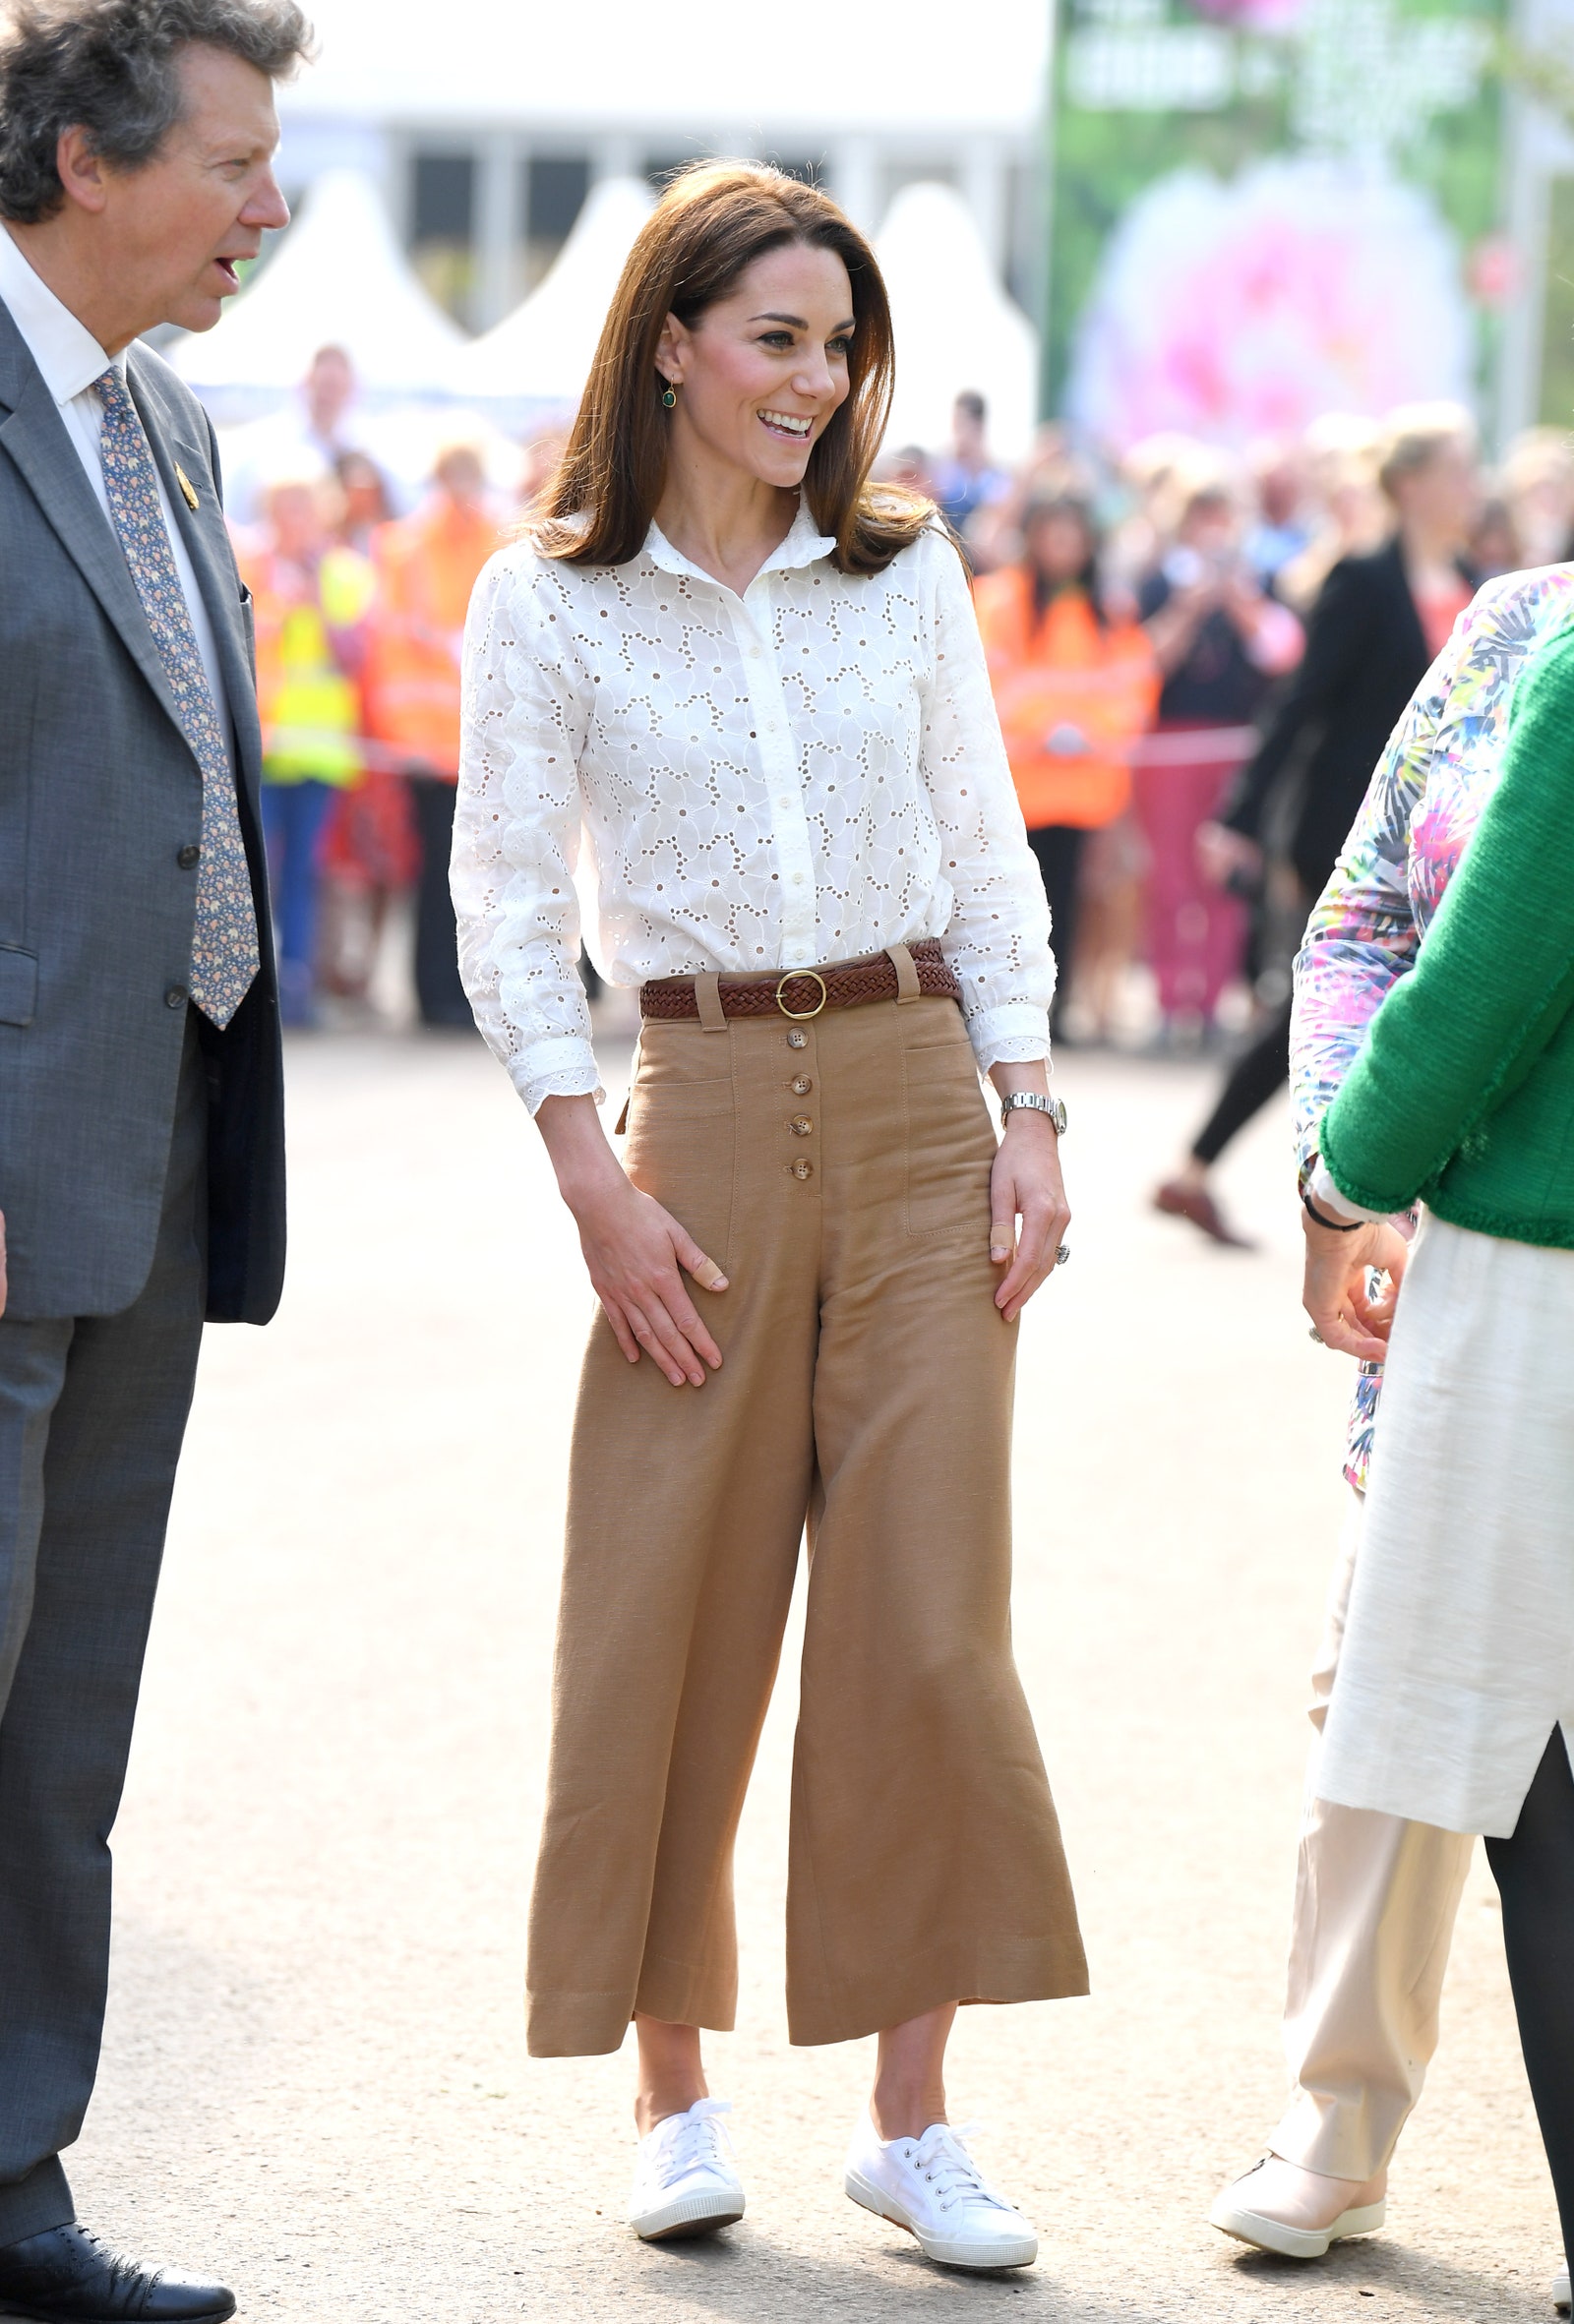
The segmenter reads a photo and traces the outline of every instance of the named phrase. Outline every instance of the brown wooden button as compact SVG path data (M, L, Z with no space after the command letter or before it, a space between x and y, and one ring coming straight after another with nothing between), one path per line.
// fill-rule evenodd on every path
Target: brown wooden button
M811 1077L801 1075L794 1078L788 1086L792 1094L802 1097L811 1094L814 1085Z
M813 1133L814 1123L810 1117L800 1115L790 1119L786 1125L791 1134L798 1137L805 1137Z
M800 1029L793 1029L786 1036L787 1046L796 1049L802 1049L808 1046L809 1036Z
M814 1173L814 1164L805 1158L787 1166L789 1173L799 1180L808 1180Z

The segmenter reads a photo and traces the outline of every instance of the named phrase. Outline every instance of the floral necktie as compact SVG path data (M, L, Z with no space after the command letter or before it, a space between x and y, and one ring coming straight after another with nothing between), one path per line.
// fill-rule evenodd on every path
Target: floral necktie
M165 525L151 451L123 377L113 366L94 384L104 410L101 455L110 512L175 700L183 733L197 759L203 779L201 840L189 985L192 1001L220 1029L229 1023L259 972L260 954L253 890L239 821L233 773Z

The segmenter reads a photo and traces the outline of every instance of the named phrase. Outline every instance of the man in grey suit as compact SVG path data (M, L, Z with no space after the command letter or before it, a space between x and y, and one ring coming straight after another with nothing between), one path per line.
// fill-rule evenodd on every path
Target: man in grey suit
M247 602L223 526L212 434L199 405L137 336L161 321L209 328L266 230L288 222L271 165L278 135L272 85L306 50L309 30L294 0L8 0L0 41L0 1190L10 1280L0 1327L0 2315L101 2324L227 2319L235 2305L225 2289L133 2266L78 2225L59 2151L77 2138L95 2075L108 1973L111 1827L118 1808L168 1510L205 1320L267 1322L279 1298L283 1258L281 1058L259 808L260 752Z

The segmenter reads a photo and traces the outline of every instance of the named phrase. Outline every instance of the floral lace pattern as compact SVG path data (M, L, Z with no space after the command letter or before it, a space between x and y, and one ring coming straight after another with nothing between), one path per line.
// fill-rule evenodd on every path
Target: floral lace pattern
M1535 654L1574 620L1574 565L1507 575L1485 586L1467 609L1391 738L1328 886L1313 911L1297 960L1291 1080L1297 1156L1303 1176L1315 1159L1321 1118L1340 1086L1386 992L1411 967L1501 768L1514 682ZM1357 1380L1344 1473L1355 1486L1364 1487L1382 1377L1380 1365L1363 1365Z
M1046 1057L1054 975L1047 908L1009 775L965 575L944 535L926 532L878 576L842 575L803 508L786 539L741 598L678 555L654 527L641 554L619 568L569 566L520 543L492 560L476 588L466 639L463 739L452 867L462 974L481 1030L533 1111L547 1095L597 1091L587 1010L575 966L581 929L576 871L595 883L590 949L608 980L623 986L669 975L760 973L843 960L926 936L942 936L980 1064Z

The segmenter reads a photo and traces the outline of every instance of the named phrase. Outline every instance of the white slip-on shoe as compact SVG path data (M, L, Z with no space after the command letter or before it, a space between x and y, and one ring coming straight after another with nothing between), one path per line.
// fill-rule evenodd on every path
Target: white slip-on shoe
M881 2140L867 2110L854 2135L846 2163L845 2191L854 2202L912 2234L928 2259L953 2267L980 2270L1026 2267L1036 2259L1039 2239L1027 2220L985 2180L966 2145L964 2132L939 2122L930 2125L919 2139Z
M1552 2296L1554 2305L1560 2313L1569 2314L1571 2309L1571 2283L1569 2266L1565 2264L1554 2277L1552 2284Z
M1208 2213L1211 2226L1248 2245L1294 2259L1322 2258L1334 2242L1372 2233L1384 2226L1387 2205L1383 2196L1347 2206L1325 2221L1316 2214L1345 2187L1359 2195L1367 2192L1366 2187L1326 2177L1270 2154L1249 2172L1224 2189Z
M665 2117L639 2142L629 2223L636 2235L647 2241L707 2234L735 2223L745 2214L745 2192L732 2159L731 2142L717 2117L731 2112L729 2103L704 2097L684 2113Z

